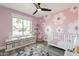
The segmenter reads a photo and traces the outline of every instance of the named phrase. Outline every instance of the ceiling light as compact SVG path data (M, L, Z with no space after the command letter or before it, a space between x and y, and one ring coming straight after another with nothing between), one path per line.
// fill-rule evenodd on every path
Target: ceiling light
M39 11L41 11L41 9L36 9Z

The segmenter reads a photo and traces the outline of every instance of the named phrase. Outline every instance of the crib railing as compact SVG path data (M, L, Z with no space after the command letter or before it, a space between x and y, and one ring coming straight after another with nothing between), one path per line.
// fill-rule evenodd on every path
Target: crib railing
M53 37L50 39L48 39L48 43L51 44L60 45L57 43L60 43L61 45L60 46L59 48L62 46L66 47L66 49L71 49L72 50L73 49L75 44L78 39L79 35L77 34L65 33L53 33L51 36ZM63 43L62 45L61 43ZM63 49L65 49L64 47ZM60 41L61 41L61 42L60 42Z

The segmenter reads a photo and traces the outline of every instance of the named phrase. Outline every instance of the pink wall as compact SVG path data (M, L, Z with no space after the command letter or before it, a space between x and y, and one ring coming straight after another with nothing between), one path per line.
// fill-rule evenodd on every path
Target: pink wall
M6 38L8 34L11 30L11 16L9 12L9 11L4 8L0 7L0 46L4 46L3 45L4 42L3 42Z
M8 35L11 31L11 25L12 27L11 23L12 25L11 21L12 23L12 17L11 13L15 13L26 17L26 20L28 18L32 18L30 20L34 21L33 22L33 29L37 27L36 26L38 22L38 21L40 18L27 14L21 12L8 8L1 6L0 7L0 47L4 46L4 41L7 40Z
M55 32L56 33L66 33L79 34L79 25L78 12L79 11L78 7L74 7L74 6L70 8L68 8L66 9L58 12L52 13L54 12L50 12L50 14L42 19L40 19L41 25L40 23L41 29L39 30L40 32L39 38L40 37L45 40L50 40L46 38L48 37L46 36L50 36L50 38L51 40L53 36L51 35ZM53 42L55 43L55 41L50 41ZM58 41L57 39L56 41Z

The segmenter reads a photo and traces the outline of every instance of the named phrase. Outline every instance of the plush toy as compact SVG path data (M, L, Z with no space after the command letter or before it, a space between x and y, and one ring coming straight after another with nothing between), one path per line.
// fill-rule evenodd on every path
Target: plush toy
M79 55L79 46L77 47L75 47L74 50L75 54Z

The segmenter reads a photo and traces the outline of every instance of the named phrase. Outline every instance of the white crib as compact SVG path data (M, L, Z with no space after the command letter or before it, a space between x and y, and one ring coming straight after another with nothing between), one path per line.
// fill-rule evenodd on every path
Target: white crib
M75 42L78 38L79 36L78 34L65 33L53 33L52 35L48 35L48 40L47 38L48 44L49 45L51 45L56 47L61 48L65 50L69 49L73 50ZM51 37L52 37L52 38L51 39Z

